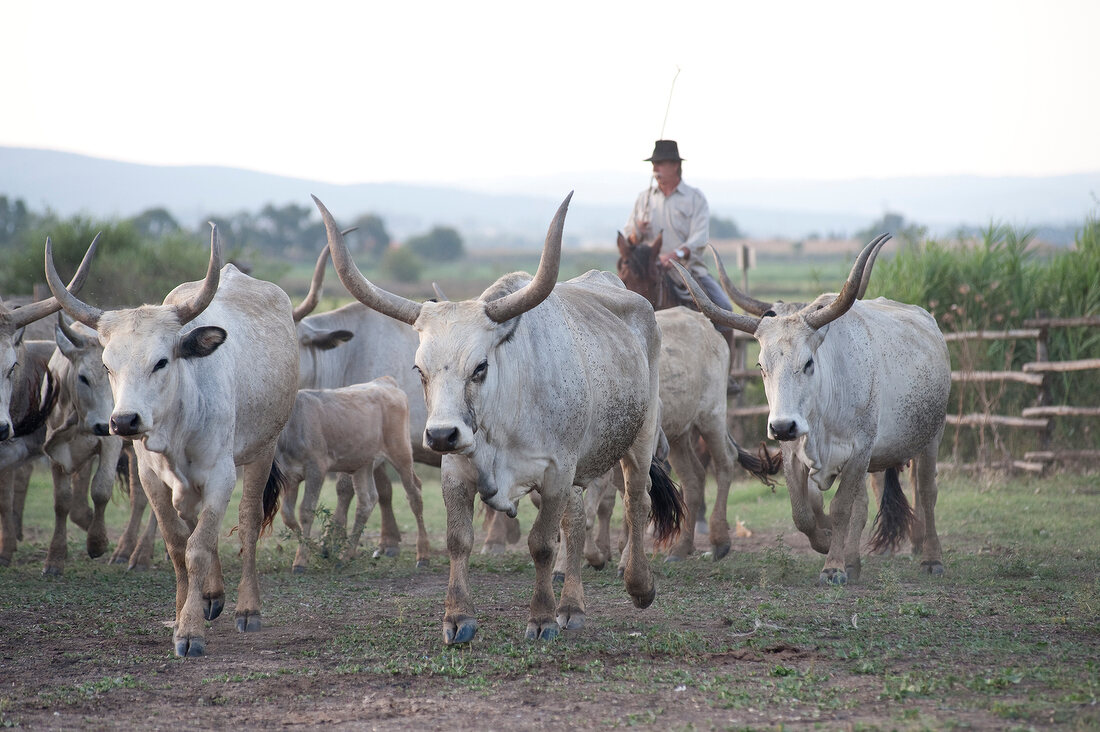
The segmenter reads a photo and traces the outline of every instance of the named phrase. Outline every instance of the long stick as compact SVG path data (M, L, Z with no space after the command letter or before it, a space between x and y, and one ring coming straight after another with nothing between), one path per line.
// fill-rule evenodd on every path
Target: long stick
M676 66L676 73L672 81L668 98L666 104L666 108L660 132L658 139L664 139L664 134L676 81L681 70L679 66ZM655 181L655 176L651 173L650 179L647 188L646 204L644 208L644 216L643 221L648 225L650 204L652 191Z

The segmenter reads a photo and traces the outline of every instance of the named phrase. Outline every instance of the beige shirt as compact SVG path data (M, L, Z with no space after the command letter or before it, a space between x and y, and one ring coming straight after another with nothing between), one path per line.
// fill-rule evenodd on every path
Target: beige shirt
M659 233L663 233L662 253L670 253L680 247L686 247L690 253L687 263L692 271L702 274L707 272L704 256L709 237L709 206L703 193L681 181L671 195L666 197L655 183L650 190L640 192L624 229L624 234L628 237L637 232L639 222L648 221L649 225L646 235L637 237L640 243L652 243Z

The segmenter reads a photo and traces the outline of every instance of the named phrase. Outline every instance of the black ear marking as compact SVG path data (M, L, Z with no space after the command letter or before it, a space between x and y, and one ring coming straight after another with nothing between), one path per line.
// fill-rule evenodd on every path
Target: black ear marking
M227 340L227 332L222 328L215 326L204 326L193 329L181 338L177 347L177 357L182 358L199 358L208 356Z

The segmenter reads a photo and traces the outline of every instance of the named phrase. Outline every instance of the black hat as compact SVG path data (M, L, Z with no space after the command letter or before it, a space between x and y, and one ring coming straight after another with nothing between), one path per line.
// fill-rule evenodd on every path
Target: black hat
M657 140L651 157L644 160L647 162L657 162L670 160L673 161L680 161L684 159L679 156L677 143L673 140Z

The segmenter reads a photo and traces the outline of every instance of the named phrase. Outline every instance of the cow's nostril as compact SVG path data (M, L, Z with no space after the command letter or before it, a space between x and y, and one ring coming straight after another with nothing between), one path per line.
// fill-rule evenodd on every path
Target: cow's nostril
M5 422L4 424L0 424L0 441L7 440L11 435L11 426Z
M429 448L438 452L446 452L454 450L458 442L460 435L458 427L443 427L441 428L430 428L425 431L425 436L427 444Z
M93 426L93 434L97 436L106 436L110 434L110 429L108 424L104 423L95 423Z
M141 423L140 416L136 413L133 412L129 413L123 413L112 416L110 421L111 431L118 435L126 436L136 434L140 429Z

